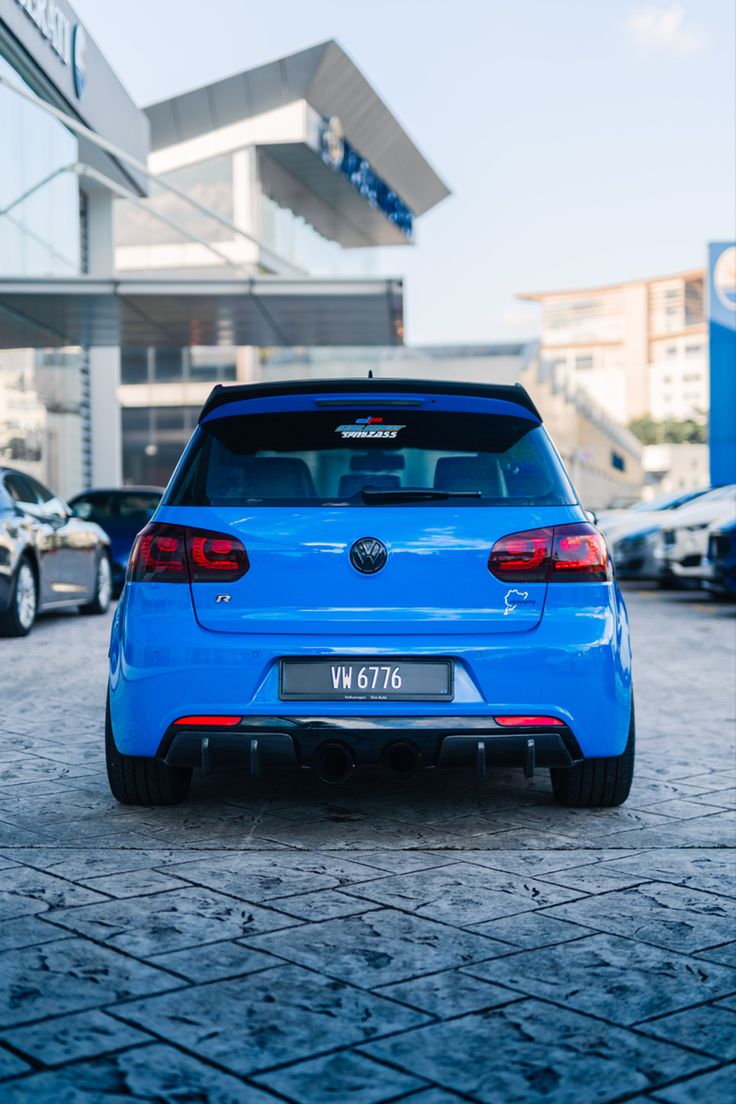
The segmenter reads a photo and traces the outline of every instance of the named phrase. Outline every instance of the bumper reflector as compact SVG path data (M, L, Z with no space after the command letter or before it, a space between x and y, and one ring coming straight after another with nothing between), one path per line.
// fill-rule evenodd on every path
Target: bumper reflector
M205 715L192 715L182 717L176 720L174 725L185 725L215 727L231 727L239 724L241 720L241 716Z
M561 726L565 723L558 718L549 716L538 716L515 715L511 716L500 716L494 717L495 722L501 726L514 727L549 726Z

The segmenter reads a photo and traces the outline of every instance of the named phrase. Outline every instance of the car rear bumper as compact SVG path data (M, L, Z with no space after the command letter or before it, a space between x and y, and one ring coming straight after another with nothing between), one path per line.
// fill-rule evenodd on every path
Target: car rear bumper
M283 630L270 633L216 633L202 628L194 619L188 587L127 584L113 622L110 650L110 709L116 745L123 754L151 757L170 754L166 738L179 718L195 715L231 715L244 719L238 733L218 731L209 742L214 754L233 745L240 755L252 729L286 735L286 757L308 762L328 725L347 732L359 761L376 761L385 745L399 737L415 742L427 762L437 766L464 756L479 734L486 739L489 754L519 757L530 734L499 733L493 718L502 715L551 716L562 722L539 755L557 755L562 727L575 738L577 751L563 741L570 756L598 757L622 754L626 744L631 710L631 655L626 611L620 595L612 585L568 584L548 596L542 622L530 632L475 634L449 631L435 635L390 634L372 635L358 631L328 636ZM430 702L286 701L279 697L279 659L289 656L326 657L338 655L450 657L455 669L453 701ZM176 755L197 755L190 749L198 741L177 733Z
M322 748L336 743L347 749L357 765L379 766L392 745L408 743L417 753L422 767L481 767L487 766L532 767L570 766L584 757L569 726L509 729L496 724L492 718L462 716L437 718L395 717L244 717L239 725L226 731L201 725L182 727L172 725L165 734L157 753L159 759L173 766L201 766L204 771L223 766L247 767L255 774L265 767L314 767Z

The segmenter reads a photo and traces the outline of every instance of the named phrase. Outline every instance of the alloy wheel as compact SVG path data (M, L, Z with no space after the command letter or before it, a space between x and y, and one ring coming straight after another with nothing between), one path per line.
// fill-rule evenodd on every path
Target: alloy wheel
M27 562L22 562L19 569L16 588L16 609L18 622L26 632L32 625L36 615L37 599L35 578L30 566Z

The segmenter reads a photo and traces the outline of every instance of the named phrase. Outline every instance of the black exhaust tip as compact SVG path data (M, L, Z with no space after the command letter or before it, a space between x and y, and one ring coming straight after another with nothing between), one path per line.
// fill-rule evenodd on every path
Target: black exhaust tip
M329 743L324 745L317 751L314 762L314 768L322 781L331 784L338 784L346 781L351 775L355 767L355 760L351 752L341 744L335 743Z
M422 767L422 756L418 749L408 742L398 742L390 745L384 750L382 757L382 764L386 773L393 781L409 781L416 777Z

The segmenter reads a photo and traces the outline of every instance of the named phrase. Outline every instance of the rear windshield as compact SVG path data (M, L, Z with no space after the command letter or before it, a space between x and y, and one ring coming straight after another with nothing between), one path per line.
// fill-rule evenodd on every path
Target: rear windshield
M311 411L225 416L206 423L198 428L181 470L167 497L167 504L184 506L339 505L412 504L409 491L440 491L455 497L439 496L429 504L476 505L562 505L574 502L576 498L543 429L527 418L502 415L408 410L378 410L369 416L353 411Z
M113 521L126 522L142 527L151 518L159 503L160 495L156 493L142 492L108 494L101 493L77 497L72 504L78 517L95 522L103 527Z

